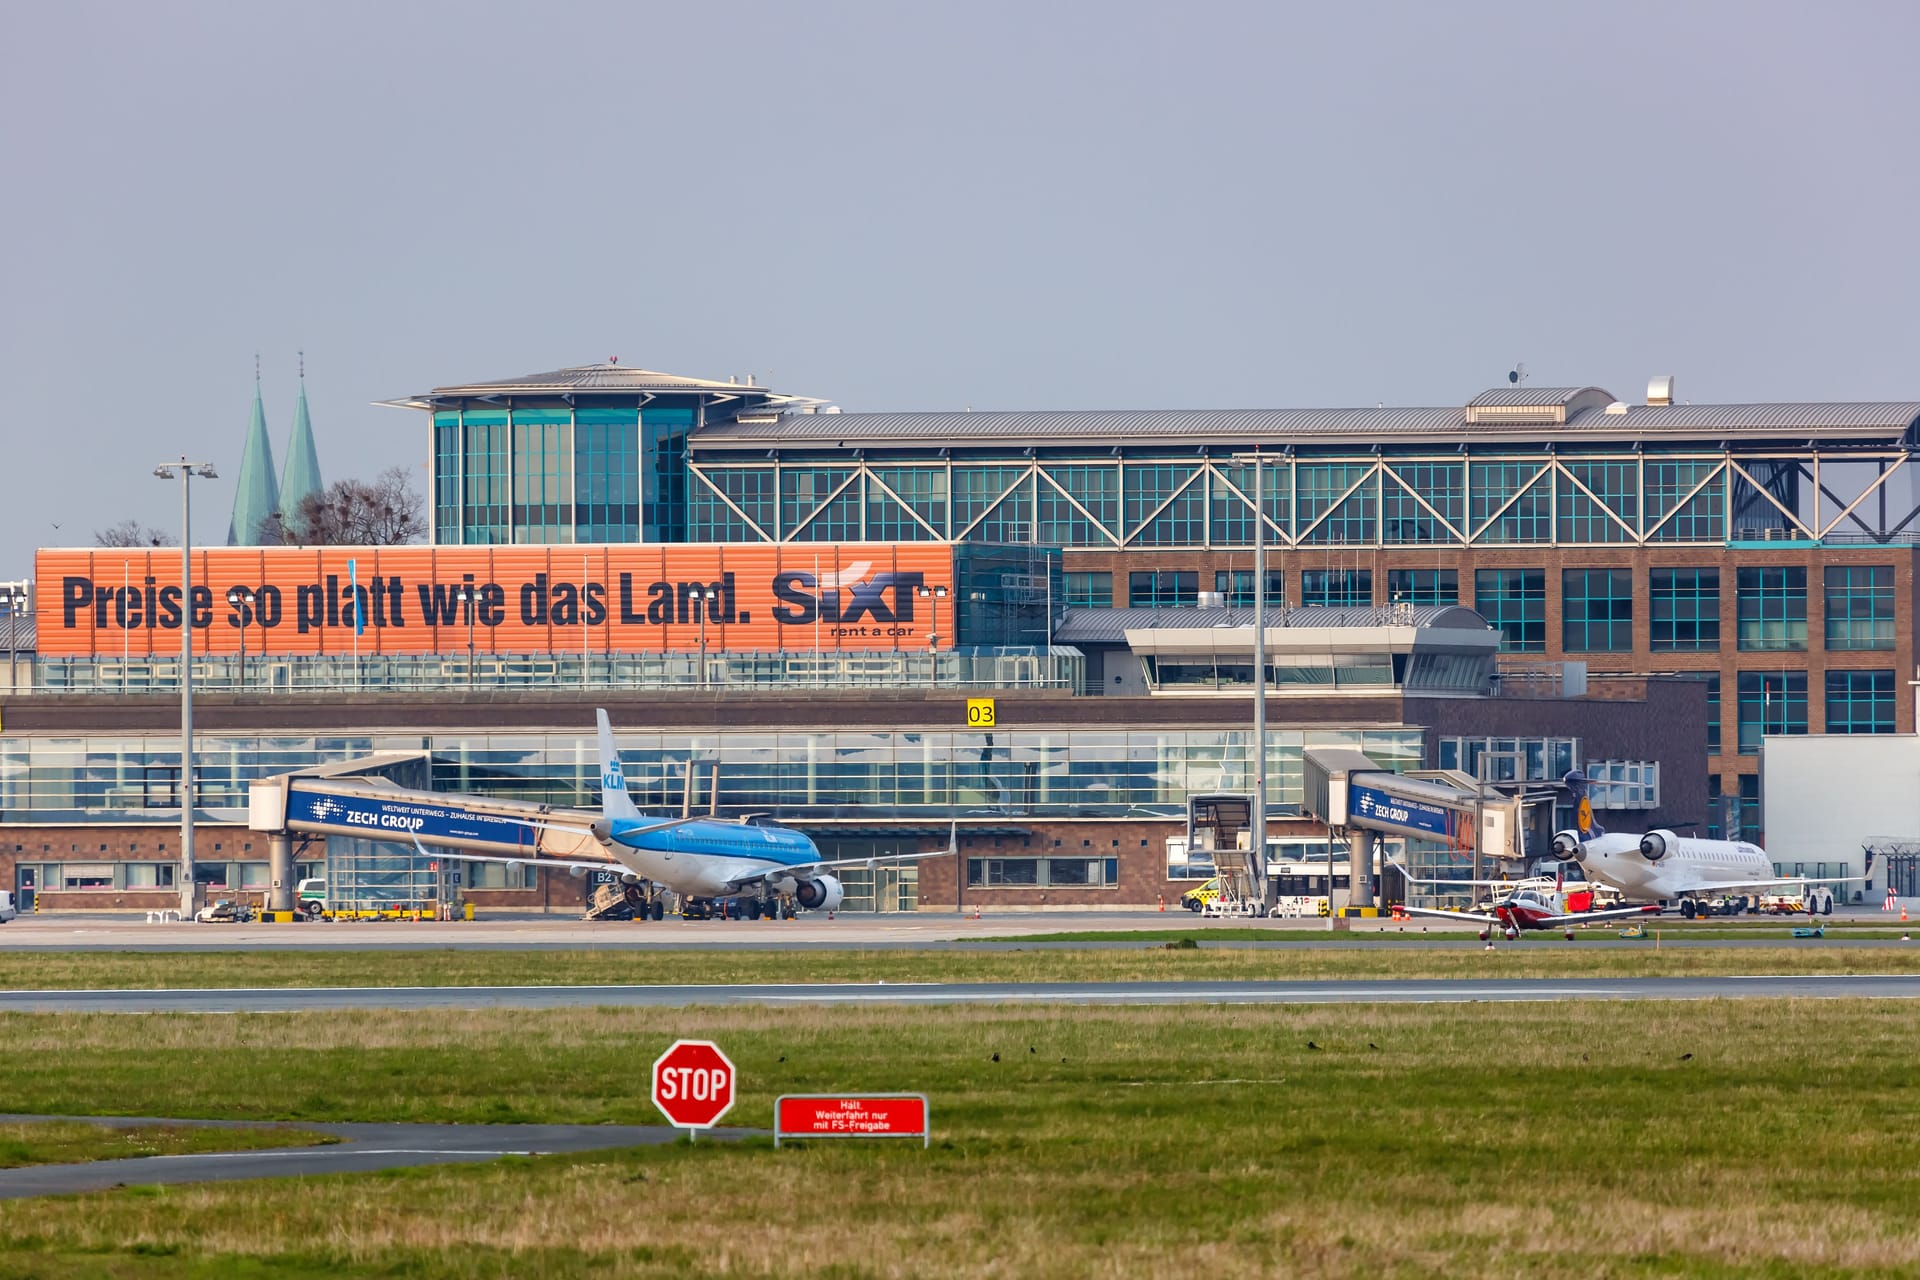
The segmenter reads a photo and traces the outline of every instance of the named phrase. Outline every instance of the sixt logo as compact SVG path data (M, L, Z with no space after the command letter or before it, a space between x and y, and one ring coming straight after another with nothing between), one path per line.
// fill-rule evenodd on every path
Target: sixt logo
M862 582L870 566L862 563L837 574L820 574L798 570L782 572L773 579L772 591L778 601L773 610L776 620L789 625L807 625L818 621L830 624L851 624L866 620L876 624L909 623L915 621L915 589L925 583L922 572L881 572Z

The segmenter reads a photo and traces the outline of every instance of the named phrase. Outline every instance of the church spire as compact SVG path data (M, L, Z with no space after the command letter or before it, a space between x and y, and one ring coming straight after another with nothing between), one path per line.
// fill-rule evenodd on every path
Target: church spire
M256 353L256 385L251 418L238 475L234 506L228 534L228 545L250 546L263 544L262 526L280 509L273 461L262 397L258 357Z
M285 521L290 525L296 524L299 507L305 498L319 495L324 487L314 441L304 380L304 351L299 354L300 382L292 432L279 494Z

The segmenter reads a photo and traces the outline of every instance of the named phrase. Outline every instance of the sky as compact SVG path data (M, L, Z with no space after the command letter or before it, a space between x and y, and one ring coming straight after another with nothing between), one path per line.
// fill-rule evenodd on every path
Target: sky
M423 415L371 403L444 385L606 360L704 378L744 374L857 411L1460 404L1523 361L1535 385L1594 384L1638 400L1650 375L1674 374L1683 400L1920 399L1920 253L1917 249L1920 7L1907 3L1179 3L595 3L0 3L0 358L10 483L0 509L0 579L28 576L35 546L84 544L122 518L177 530L179 492L150 473L170 456L212 460L223 478L195 484L195 539L224 540L258 359L277 463L283 466L300 350L326 478L426 465Z

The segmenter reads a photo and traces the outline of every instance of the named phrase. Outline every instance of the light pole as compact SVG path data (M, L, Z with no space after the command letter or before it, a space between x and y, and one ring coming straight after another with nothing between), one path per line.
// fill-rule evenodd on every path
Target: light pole
M937 687L938 609L938 602L949 597L949 589L943 585L921 585L915 588L917 596L930 602L931 614L931 628L928 635L930 673L929 678L930 687Z
M706 626L708 607L706 602L716 596L714 592L695 586L688 589L688 598L695 607L698 615L699 633L699 683L702 688L707 687L708 681Z
M9 676L8 695L13 696L17 691L18 618L29 598L24 583L10 583L5 586L5 596L8 607Z
M475 650L474 627L477 598L476 591L470 586L462 585L456 589L454 600L464 606L466 614L468 657L467 683L470 689L474 684Z
M238 665L238 686L243 692L246 686L246 630L256 599L255 594L246 588L236 586L227 593L226 599L230 606L234 607L240 620L239 624L240 640Z
M1267 686L1265 620L1266 606L1264 510L1265 456L1259 452L1235 457L1234 461L1253 466L1252 500L1254 519L1253 563L1254 591L1254 622L1252 630L1252 654L1254 689L1253 720L1253 782L1249 813L1250 839L1249 865L1250 887L1258 892L1263 908L1269 908L1266 848L1267 820L1266 807L1267 773L1266 692ZM1334 889L1332 849L1329 841L1328 872L1329 929L1333 927Z
M181 635L181 737L180 758L181 844L178 867L181 917L186 921L193 917L195 895L193 737L192 699L193 603L191 552L192 546L190 484L192 478L216 479L218 475L211 463L189 462L184 456L176 463L162 464L154 469L154 476L165 480L180 479L182 495L182 519L181 540L182 562Z

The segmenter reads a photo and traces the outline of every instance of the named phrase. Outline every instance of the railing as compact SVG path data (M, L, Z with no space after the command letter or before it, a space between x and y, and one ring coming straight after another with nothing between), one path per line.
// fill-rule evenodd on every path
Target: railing
M529 653L335 656L253 655L212 655L194 658L194 686L201 692L285 693L314 691L379 692L537 689L554 690L657 689L761 692L871 688L1080 690L1084 685L1085 655L1070 646L909 652L642 653L599 655ZM41 657L34 663L32 687L21 693L169 693L178 689L178 658Z

